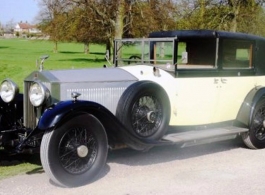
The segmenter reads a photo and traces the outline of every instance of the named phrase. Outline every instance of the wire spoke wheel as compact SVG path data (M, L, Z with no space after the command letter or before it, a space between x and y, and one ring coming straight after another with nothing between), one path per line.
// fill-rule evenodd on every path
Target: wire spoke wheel
M163 118L162 107L162 106L158 100L153 96L143 96L137 101L136 101L132 107L132 113L131 118L133 130L140 136L145 137L151 136L153 134L158 130Z
M104 128L100 121L92 115L83 113L72 117L60 127L50 131L45 132L41 145L41 159L42 165L46 173L51 179L52 181L61 186L74 187L83 185L93 181L105 165L108 151L108 145L107 136Z
M96 158L98 149L97 148L97 141L94 136L93 133L84 128L74 128L65 133L60 142L59 145L58 149L60 161L62 165L65 170L72 174L79 174L84 172L88 170L93 164Z
M252 130L253 129L255 136L258 140L265 140L265 105L264 105L259 108L258 109L254 117L253 122L251 126Z
M257 104L254 110L251 121L250 120L249 131L243 134L242 133L242 138L247 147L254 149L265 148L265 100L263 100L258 103Z

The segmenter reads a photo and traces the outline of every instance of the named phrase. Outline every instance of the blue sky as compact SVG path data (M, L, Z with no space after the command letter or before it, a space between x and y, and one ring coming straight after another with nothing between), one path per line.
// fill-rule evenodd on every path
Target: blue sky
M34 19L37 15L39 11L38 2L38 0L0 0L0 23L4 25L12 20L15 23L17 23L21 21L25 22L34 23Z

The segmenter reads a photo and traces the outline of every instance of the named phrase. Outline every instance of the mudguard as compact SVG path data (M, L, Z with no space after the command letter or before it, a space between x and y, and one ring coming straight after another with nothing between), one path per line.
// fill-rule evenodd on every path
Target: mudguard
M83 114L88 113L94 116L101 122L104 127L109 139L114 142L120 141L123 142L130 147L136 150L146 150L146 148L150 148L152 146L160 143L157 141L145 139L140 139L131 134L121 122L107 109L103 106L97 103L89 101L77 101L68 101L60 102L46 109L39 121L37 127L38 130L42 131L51 130L55 130L62 125L65 121L69 120L74 116Z
M258 102L264 99L265 99L265 87L262 86L258 86L254 88L249 92L241 106L241 107L237 116L237 121L241 123L243 126L248 127L251 121L252 116L255 108Z

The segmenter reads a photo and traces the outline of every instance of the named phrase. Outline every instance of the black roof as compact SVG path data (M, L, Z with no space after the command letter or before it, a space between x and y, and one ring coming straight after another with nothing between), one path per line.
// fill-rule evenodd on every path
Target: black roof
M224 31L206 30L177 30L175 31L165 31L153 32L149 34L149 38L168 37L188 38L198 38L202 37L206 38L206 37L210 38L214 38L218 37L223 38L245 39L252 40L256 40L265 41L265 38L263 37L258 36L249 34L236 32L237 33Z

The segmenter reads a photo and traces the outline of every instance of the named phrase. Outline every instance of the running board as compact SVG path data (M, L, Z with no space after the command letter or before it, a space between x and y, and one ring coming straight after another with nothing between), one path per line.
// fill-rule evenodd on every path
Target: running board
M248 131L248 129L246 128L242 128L231 126L229 127L217 128L213 129L190 131L165 135L162 139L162 140L167 141L169 141L175 144L182 144L181 148L182 147L185 147L192 146L209 143L227 140L236 138L238 134L243 133Z

